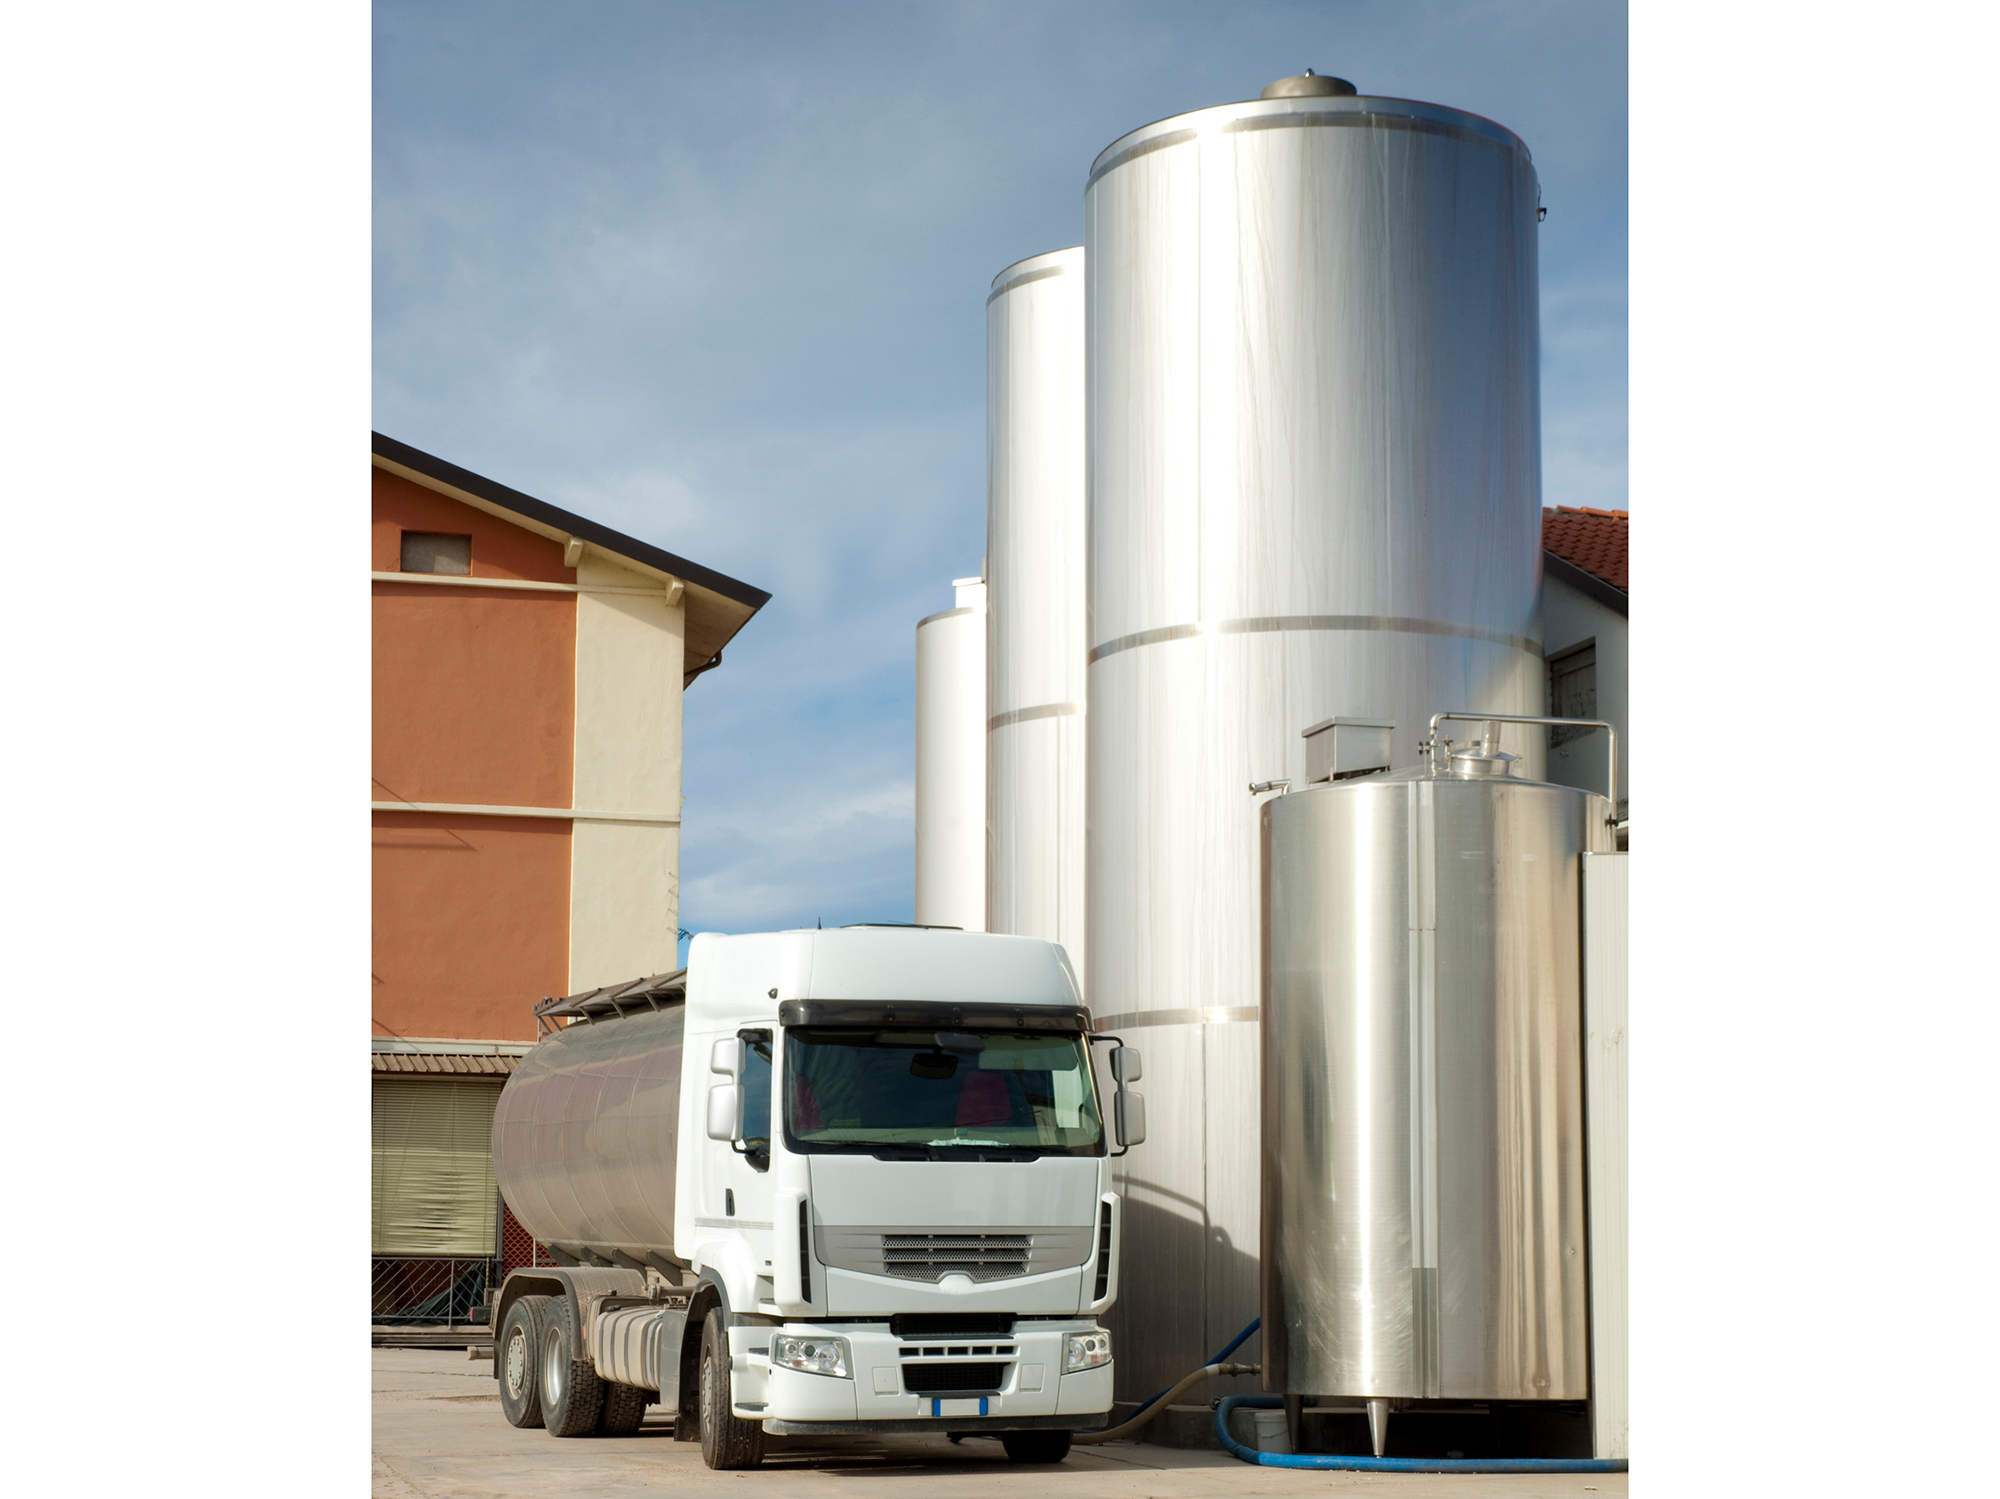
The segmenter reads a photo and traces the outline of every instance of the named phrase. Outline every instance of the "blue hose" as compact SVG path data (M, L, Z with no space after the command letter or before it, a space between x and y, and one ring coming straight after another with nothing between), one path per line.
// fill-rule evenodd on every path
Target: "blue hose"
M1460 1473L1607 1473L1628 1471L1627 1459L1480 1458L1476 1459L1390 1458L1317 1454L1301 1455L1268 1453L1249 1448L1234 1440L1228 1430L1228 1416L1236 1406L1261 1409L1283 1408L1282 1398L1274 1396L1229 1396L1220 1401L1216 1413L1216 1432L1224 1449L1242 1461L1264 1466L1301 1469L1323 1469L1389 1472Z
M1260 1317L1254 1319L1239 1332L1224 1348L1201 1367L1224 1363L1231 1354L1259 1329L1262 1321ZM1170 1391L1170 1386L1154 1394L1136 1408L1129 1420L1143 1413Z

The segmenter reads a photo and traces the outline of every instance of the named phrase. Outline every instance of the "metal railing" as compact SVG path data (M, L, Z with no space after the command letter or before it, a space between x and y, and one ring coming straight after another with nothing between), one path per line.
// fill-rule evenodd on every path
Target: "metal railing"
M499 1284L499 1263L493 1256L428 1256L372 1255L371 1280L371 1323L378 1328L415 1327L454 1329L484 1324L488 1287ZM473 1314L475 1308L481 1313L476 1321Z

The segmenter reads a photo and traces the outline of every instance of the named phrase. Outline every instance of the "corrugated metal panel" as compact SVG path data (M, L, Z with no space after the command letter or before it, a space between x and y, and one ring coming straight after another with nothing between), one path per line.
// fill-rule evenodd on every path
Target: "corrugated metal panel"
M372 1084L373 1181L372 1252L378 1254L481 1255L494 1251L496 1192L490 1153L491 1122L502 1084L497 1079L377 1077Z
M420 1053L372 1053L370 1070L377 1074L461 1075L506 1077L513 1072L519 1060L517 1056Z

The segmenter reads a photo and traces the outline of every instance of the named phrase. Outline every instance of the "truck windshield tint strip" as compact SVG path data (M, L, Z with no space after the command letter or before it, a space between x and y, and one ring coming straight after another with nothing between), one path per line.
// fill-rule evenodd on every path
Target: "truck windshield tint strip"
M1047 1155L1101 1155L1105 1147L1089 1060L1081 1035L976 1029L961 1022L949 1031L801 1026L788 1030L785 1061L785 1137L791 1150L805 1152L881 1152L886 1146L919 1159L965 1158L1002 1150Z
M1093 1029L1089 1011L1081 1006L964 1004L947 1002L843 1000L839 1001L787 1000L779 1006L779 1020L784 1027L907 1028L926 1030L1007 1030L1076 1035Z

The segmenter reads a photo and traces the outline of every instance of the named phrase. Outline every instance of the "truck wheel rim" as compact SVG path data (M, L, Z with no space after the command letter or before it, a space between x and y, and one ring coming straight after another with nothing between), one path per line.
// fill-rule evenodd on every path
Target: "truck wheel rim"
M527 1339L523 1330L517 1326L508 1342L506 1354L505 1371L508 1390L512 1397L518 1399L522 1396L525 1384L525 1375L528 1363Z
M544 1361L543 1382L549 1400L553 1403L560 1403L563 1393L563 1379L566 1371L561 1367L564 1353L563 1340L559 1331L552 1330L546 1342L546 1356Z

